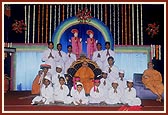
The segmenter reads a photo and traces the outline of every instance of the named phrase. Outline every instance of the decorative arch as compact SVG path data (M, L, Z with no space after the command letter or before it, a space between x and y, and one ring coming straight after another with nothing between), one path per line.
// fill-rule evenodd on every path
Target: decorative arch
M102 48L104 49L104 43L107 41L109 41L111 45L111 49L114 50L114 44L113 37L109 29L104 23L99 20L95 18L91 18L89 23L83 24L79 23L78 18L74 16L74 17L69 18L65 20L58 26L54 32L53 36L52 37L52 41L53 41L55 46L59 43L63 44L62 50L66 52L67 52L67 48L66 46L70 44L69 39L74 35L71 32L71 30L75 28L79 30L79 34L78 35L81 39L82 37L82 48L83 53L86 53L86 44L85 42L88 36L86 33L87 30L90 29L94 31L94 38L98 40L102 45L103 46Z

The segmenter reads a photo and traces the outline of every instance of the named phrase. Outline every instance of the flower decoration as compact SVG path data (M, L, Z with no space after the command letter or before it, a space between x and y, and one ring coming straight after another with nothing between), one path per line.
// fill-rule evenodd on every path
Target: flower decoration
M148 24L148 28L147 26L146 30L149 36L150 35L152 39L155 35L157 35L159 31L159 26L161 25L157 25L155 22L152 24Z
M87 8L82 9L84 10L79 10L76 16L78 19L79 22L80 20L80 23L85 23L90 22L91 17L92 19L91 12L90 10L89 12Z
M12 30L16 32L17 33L22 33L24 29L25 31L27 26L26 24L25 24L23 20L17 21L19 20L15 20L15 21L12 25Z

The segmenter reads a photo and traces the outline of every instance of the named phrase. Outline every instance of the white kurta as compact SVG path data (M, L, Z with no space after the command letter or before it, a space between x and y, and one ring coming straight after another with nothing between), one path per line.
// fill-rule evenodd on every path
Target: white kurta
M49 69L49 71L52 75L55 71L56 63L57 57L56 53L58 53L56 51L52 49L51 51L48 47L48 50L45 50L42 55L42 59L41 59L44 63L45 61L45 64L51 65L51 69ZM50 54L51 53L54 58L50 57L51 58L48 58Z
M77 89L77 85L75 90L74 85L71 89L70 95L73 97ZM75 83L75 85L76 85L76 84Z
M68 104L72 103L72 98L66 95L70 94L69 93L69 90L67 86L66 85L62 85L63 89L61 89L61 85L59 84L56 88L55 86L54 93L54 101L63 102L66 104Z
M80 100L82 100L81 104L88 104L88 97L85 96L85 92L83 88L81 91L81 92L76 91L78 90L74 90L73 95L72 99L73 97L73 102L75 105L79 105L77 104L80 103ZM77 103L77 102L78 102L79 103Z
M76 62L76 55L72 53L67 53L66 57L65 66L65 74L67 74L67 71L68 69L75 60ZM69 56L70 54L70 58Z
M125 88L127 88L127 80L123 78L123 82L121 79L122 78L119 78L117 79L118 87L121 91L122 95L124 92Z
M120 98L121 100L121 96L122 96L119 88L115 89L117 90L117 94L116 91L114 94L114 89L115 88L111 87L108 92L108 96L105 100L106 103L109 104L114 104L121 103Z
M92 60L96 62L98 65L100 69L103 69L103 64L101 59L102 57L103 50L99 50L101 51L95 51L93 54ZM100 57L97 56L100 54Z
M37 96L33 99L31 104L35 104L35 102L40 102L41 101L45 103L43 104L46 104L53 103L54 99L53 101L53 88L51 84L49 85L48 86L46 89L44 83L42 87L40 90L41 93L40 96Z
M108 66L108 59L107 61L108 57L109 57L112 56L115 60L115 52L113 50L109 49L109 51L110 56L109 55L107 56L106 57L107 51L107 49L105 49L102 54L101 60L103 64L103 68L107 66Z
M59 54L59 51L56 51L56 66L59 65L63 66L62 67L62 73L64 73L65 69L66 55L66 53L62 51L60 51L62 56L62 58Z
M118 73L119 75L119 70L117 66L113 65L112 67L107 66L105 67L105 71L108 71L108 73L107 80L108 78L111 84L114 80L115 82L119 77ZM111 72L109 74L109 67L111 70Z
M64 74L56 72L53 76L52 74L52 83L54 88L58 86L57 85L61 84L59 82L59 78L57 77L64 77L65 79Z
M126 88L124 92L124 94L121 98L121 102L124 104L128 104L130 106L140 106L141 105L141 101L140 98L136 97L136 89L132 87L130 92L129 93L129 88Z
M40 88L42 88L43 84L43 80L45 76L44 77L44 72L42 72L42 75L41 73L40 78L38 82L40 84ZM46 76L47 74L50 78L51 80L52 78L52 74L49 72L47 72Z
M108 79L106 78L107 79L102 78L100 79L100 83L99 87L101 87L104 91L104 96L107 97L108 95L108 91L111 87L111 85ZM105 86L104 84L105 81Z
M103 101L105 101L104 92L104 90L100 87L98 87L99 93L95 91L94 92L94 88L93 86L90 92L89 103L99 103ZM97 86L94 87L97 89Z

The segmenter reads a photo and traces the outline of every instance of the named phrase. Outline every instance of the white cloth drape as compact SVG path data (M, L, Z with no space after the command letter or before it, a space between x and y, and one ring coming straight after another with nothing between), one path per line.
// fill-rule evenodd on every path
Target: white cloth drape
M34 79L38 73L38 72L40 69L40 64L42 64L41 59L42 56L42 52L16 52L16 75L15 73L16 78L15 83L14 90L31 90L32 86L32 83Z
M147 67L147 54L139 52L125 53L121 52L123 53L116 52L115 55L115 64L119 69L123 69L125 72L125 78L128 79L133 79L133 74L136 73L143 73L143 72Z
M32 51L33 52L16 52L16 76L15 74L16 78L15 83L14 90L31 90L32 86L32 83L37 74L40 69L40 64L42 64L41 60L42 54L42 52ZM137 54L136 52L130 53L116 52L115 59L115 65L120 69L124 69L125 71L125 78L128 79L132 79L133 77L133 73L143 73L143 72L147 67L147 54L138 52Z

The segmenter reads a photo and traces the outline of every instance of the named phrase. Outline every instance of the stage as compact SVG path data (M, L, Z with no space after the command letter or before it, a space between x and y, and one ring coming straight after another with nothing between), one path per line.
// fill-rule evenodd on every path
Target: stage
M32 95L30 91L11 91L4 94L4 111L6 112L17 111L21 112L22 111L31 111L29 112L38 111L56 111L54 112L61 111L63 112L68 111L103 111L109 111L113 112L114 111L118 111L121 107L123 105L98 105L100 106L92 105L84 105L80 106L68 105L63 104L45 105L31 105L31 101L35 96L36 95ZM164 102L157 102L154 100L142 100L142 111L148 111L150 112L155 111L164 112Z

